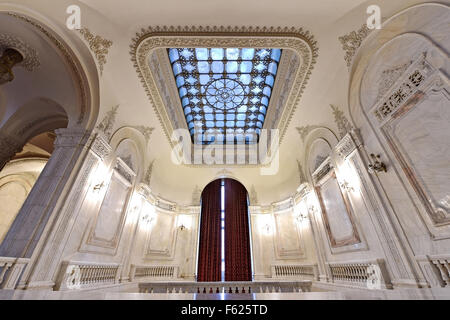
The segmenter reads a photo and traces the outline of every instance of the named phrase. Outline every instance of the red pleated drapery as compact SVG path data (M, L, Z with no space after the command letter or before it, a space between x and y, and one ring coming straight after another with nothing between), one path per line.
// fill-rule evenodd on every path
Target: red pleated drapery
M250 241L247 196L247 192L244 186L236 180L229 179L225 179L225 268L225 281L252 281Z
M210 183L204 190L202 194L201 225L200 230L198 267L197 282L216 282L221 281L221 239L220 235L221 223L221 180L217 180Z

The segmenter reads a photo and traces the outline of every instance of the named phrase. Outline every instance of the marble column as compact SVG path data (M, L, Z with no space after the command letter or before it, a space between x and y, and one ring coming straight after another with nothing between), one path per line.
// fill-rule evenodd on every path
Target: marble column
M63 253L72 230L80 217L80 213L84 198L89 190L90 178L92 174L97 168L111 153L112 149L107 140L102 134L94 133L89 138L83 146L83 152L80 158L78 169L74 170L74 177L69 189L61 196L64 200L59 203L52 215L52 219L48 224L46 233L44 234L45 238L41 240L32 257L31 266L25 270L21 285L27 288L43 288L50 289L54 287L63 257Z
M54 209L56 204L70 180L71 174L79 168L78 164L84 148L89 140L90 133L81 128L67 128L56 130L57 137L54 151L52 155L17 216L0 247L0 256L22 258L30 258L40 239L44 229Z

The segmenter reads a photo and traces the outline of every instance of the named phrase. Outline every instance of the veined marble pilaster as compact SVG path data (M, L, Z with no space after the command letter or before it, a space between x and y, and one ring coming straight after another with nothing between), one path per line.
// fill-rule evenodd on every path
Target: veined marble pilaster
M77 169L77 164L80 157L83 153L83 150L90 140L90 133L81 128L69 128L56 130L57 138L55 144L55 149L51 157L36 183L32 191L28 197L0 247L0 256L13 257L31 257L41 238L48 222L57 203L64 191L67 185L71 182L70 178L73 171Z
M35 256L37 259L33 269L28 275L30 280L27 287L38 287L43 283L49 286L53 286L60 264L65 245L70 235L69 231L73 226L77 218L86 195L89 190L90 184L89 178L98 166L100 162L110 155L112 148L108 143L105 136L99 133L95 133L88 137L87 142L84 146L86 149L86 154L81 164L70 191L67 192L67 199L58 211L59 213L53 222L53 231L49 236L49 240L42 247L40 254Z

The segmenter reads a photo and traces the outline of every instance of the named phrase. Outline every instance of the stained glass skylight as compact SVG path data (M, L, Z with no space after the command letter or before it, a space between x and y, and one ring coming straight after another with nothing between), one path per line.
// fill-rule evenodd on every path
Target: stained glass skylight
M220 143L249 144L257 143L265 120L271 97L282 52L282 49L224 48L173 48L168 50L169 57L186 119L193 143L200 144Z

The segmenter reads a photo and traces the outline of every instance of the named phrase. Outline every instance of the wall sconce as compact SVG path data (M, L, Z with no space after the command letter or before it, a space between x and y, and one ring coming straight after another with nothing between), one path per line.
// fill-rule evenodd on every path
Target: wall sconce
M185 227L183 223L182 225L179 226L180 230L183 231L186 229L186 225Z
M10 48L4 50L3 54L0 58L0 85L10 82L14 80L14 75L12 69L15 65L23 61L24 59L23 55L17 50Z
M94 186L93 189L94 192L99 193L101 189L102 190L105 186L105 182L103 180L102 182Z
M370 156L372 159L373 163L370 163L368 167L368 170L370 174L374 174L383 172L387 172L387 168L385 164L384 163L380 161L381 157L380 155L376 155L372 153Z
M272 233L271 232L271 227L267 222L263 228L264 231L268 234Z

